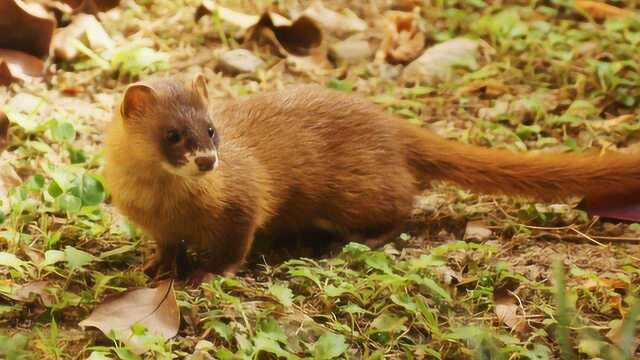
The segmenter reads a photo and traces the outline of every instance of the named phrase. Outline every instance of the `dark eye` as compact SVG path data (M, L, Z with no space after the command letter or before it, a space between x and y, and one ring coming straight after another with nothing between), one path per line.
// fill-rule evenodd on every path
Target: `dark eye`
M215 133L215 131L213 127L209 127L208 130L208 135L211 137L213 137Z
M181 135L179 134L177 130L171 129L172 130L168 130L166 134L166 138L169 143L172 144L178 143L181 139Z

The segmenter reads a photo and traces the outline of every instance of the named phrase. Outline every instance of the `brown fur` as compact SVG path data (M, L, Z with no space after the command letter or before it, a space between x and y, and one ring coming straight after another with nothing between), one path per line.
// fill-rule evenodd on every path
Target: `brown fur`
M159 164L162 158L157 145L145 134L156 129L159 120L149 115L143 120L127 126L121 116L115 116L108 133L106 178L112 193L113 203L127 216L157 241L161 262L171 261L181 240L203 260L208 271L233 273L238 269L250 248L256 231L272 234L293 232L318 223L328 224L345 232L353 239L372 240L371 244L380 244L391 239L406 220L412 208L413 200L430 180L448 180L475 191L531 196L542 199L626 191L640 188L640 157L613 154L585 157L559 154L527 155L481 148L445 140L426 130L412 125L357 97L315 86L300 86L219 103L211 105L211 118L219 134L220 168L198 177L181 177L168 173ZM171 112L171 107L160 104L161 110ZM182 91L189 94L195 90L183 86ZM162 86L151 85L156 92L162 92ZM173 119L181 119L177 112Z

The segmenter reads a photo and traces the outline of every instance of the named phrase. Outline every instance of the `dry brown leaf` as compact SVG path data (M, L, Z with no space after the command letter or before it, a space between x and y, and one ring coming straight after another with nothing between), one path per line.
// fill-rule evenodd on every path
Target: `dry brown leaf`
M367 30L368 27L366 22L352 13L346 15L327 8L323 5L322 1L316 1L301 13L308 17L320 25L324 29L329 32L339 36L346 35L356 32L361 32Z
M486 61L494 51L486 42L462 38L456 38L436 45L428 49L417 59L410 64L403 70L402 77L405 82L416 82L430 84L449 80L453 75L453 70L456 65L464 65L474 70L479 67L478 61L482 59Z
M604 120L591 120L589 123L590 126L596 129L602 129L608 131L610 131L620 125L634 121L637 117L633 114L625 114L616 117Z
M488 228L484 222L480 221L469 221L467 223L464 238L467 239L479 240L480 241L486 240L492 236L492 230Z
M595 19L603 19L607 17L618 16L631 16L636 14L632 11L620 8L599 1L579 0L575 0L575 7L587 13Z
M640 193L636 192L634 193L617 195L595 196L590 196L583 199L578 208L585 210L591 216L598 216L602 218L630 221L640 221Z
M32 248L28 245L26 243L22 242L20 246L22 251L28 256L30 260L34 265L39 266L45 259L45 257L43 253L39 250Z
M44 58L48 56L53 32L56 26L56 21L46 11L41 5L32 3L26 4L20 0L6 0L0 2L0 49L8 49L26 53L39 58Z
M244 30L248 29L258 23L260 16L246 14L218 5L214 1L208 0L203 0L201 4L196 11L195 16L196 21L205 15L209 15L216 11L220 19L239 27Z
M90 14L95 14L98 12L103 12L111 9L119 5L120 0L63 0L63 2L71 8L74 13L84 12Z
M606 337L612 342L620 346L623 340L623 321L619 321L615 326L611 327L611 329L606 333ZM640 337L636 337L631 344L631 349L630 354L636 354L640 346ZM623 318L627 318L627 314L623 314Z
M167 280L158 284L157 288L146 288L130 290L124 293L109 297L94 309L90 316L79 323L82 328L95 327L107 334L114 330L118 339L133 349L143 351L136 343L132 336L131 325L138 323L146 327L150 333L168 339L173 337L178 333L180 322L180 314L176 299L172 280Z
M422 0L393 0L391 4L391 9L394 10L407 11L411 11L417 7L422 5Z
M233 75L241 73L252 73L256 71L260 68L264 67L264 61L247 49L235 49L227 51L219 55L218 62L218 68L224 72Z
M351 37L342 41L332 43L330 47L330 54L332 58L338 61L345 61L348 63L355 64L370 58L373 53L373 50L371 45L367 39L360 39L356 37Z
M588 278L583 285L586 289L591 289L600 287L614 289L628 289L629 284L620 279L602 278L592 279L594 278Z
M115 44L94 15L78 14L72 18L71 23L66 27L56 31L52 43L54 54L58 58L67 61L73 60L79 55L79 51L75 45L73 40L77 40L82 42L94 51L110 50L114 48Z
M273 44L284 55L306 56L321 45L323 37L321 27L313 20L304 14L293 21L275 12L268 11L259 16L246 14L220 6L211 0L204 0L196 12L196 19L208 14L215 12L221 20L239 27L245 40L265 40Z
M10 121L8 117L4 112L0 111L0 153L2 153L9 145L9 135Z
M23 52L6 49L0 49L0 85L7 85L17 80L22 81L29 81L35 78L45 76L45 63L38 58Z
M526 319L523 315L518 315L518 310L519 308L517 298L506 290L504 289L495 289L493 298L495 311L498 320L508 326L513 331L517 333L523 333L527 331L528 327Z
M278 14L272 13L265 13L261 17L257 24L250 28L247 33L246 39L265 39L271 42L282 51L283 48L287 53L299 56L306 56L310 54L312 50L319 47L322 43L322 32L318 25L311 19L306 16L301 16L292 22Z
M612 290L621 290L625 292L629 289L629 284L621 279L603 278L588 278L582 286L586 289L589 290L600 288ZM621 315L625 315L624 307L622 301L622 297L619 293L612 291L607 292L608 296L608 301L611 308L616 309Z
M20 185L22 181L13 167L8 162L3 159L0 159L0 200L1 202L0 209L6 213L10 210L8 198L9 198L9 190L14 187ZM0 111L0 154L9 146L9 132L10 122L8 117L4 112ZM0 74L0 84L2 77ZM0 62L0 69L2 64Z
M417 58L423 50L425 42L425 34L419 26L419 12L386 11L384 18L385 25L384 28L384 38L381 44L378 54L378 59L383 59L392 64L405 64Z
M43 305L50 306L55 303L55 298L48 290L51 284L47 281L42 280L38 281L34 281L21 285L12 287L12 294L5 294L6 297L16 301L31 303L40 299Z
M482 92L487 95L493 97L497 97L509 92L509 87L499 80L495 79L484 79L474 81L465 86L461 87L456 93L460 96L466 95L477 92Z

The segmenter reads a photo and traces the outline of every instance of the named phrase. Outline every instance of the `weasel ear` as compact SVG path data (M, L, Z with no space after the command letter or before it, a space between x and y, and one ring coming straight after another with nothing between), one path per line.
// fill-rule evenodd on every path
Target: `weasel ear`
M194 91L202 97L205 101L205 102L208 101L207 81L203 74L202 73L198 73L194 79L192 84L193 88Z
M141 83L137 83L129 86L126 88L120 110L122 117L126 119L133 117L140 117L145 115L148 110L152 108L156 100L156 95L154 90L149 86Z

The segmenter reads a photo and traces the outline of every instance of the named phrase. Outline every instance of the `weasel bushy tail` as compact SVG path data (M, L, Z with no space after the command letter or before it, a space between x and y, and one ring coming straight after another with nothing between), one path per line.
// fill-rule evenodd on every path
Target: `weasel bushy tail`
M640 189L640 155L609 153L600 155L550 154L529 154L491 149L449 141L430 131L406 124L405 136L409 163L417 173L430 180L445 180L475 191L486 193L500 193L508 195L521 195L543 200L554 200L569 196L577 195L592 197L638 193Z

